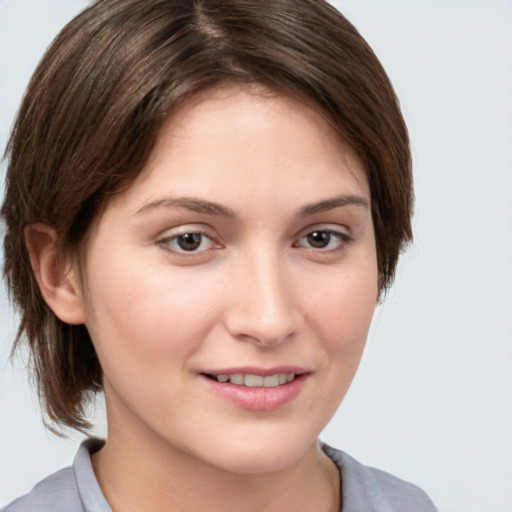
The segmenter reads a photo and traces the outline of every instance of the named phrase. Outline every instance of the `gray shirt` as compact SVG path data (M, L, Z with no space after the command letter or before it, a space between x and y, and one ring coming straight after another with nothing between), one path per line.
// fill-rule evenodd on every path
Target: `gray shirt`
M436 512L436 508L426 494L419 488L382 471L362 465L344 452L323 445L323 450L334 462L340 470L342 486L342 512ZM58 471L37 484L30 493L16 500L5 508L3 512L112 512L101 490L93 472L90 455L101 447L104 441L96 439L90 439L82 443L71 467Z

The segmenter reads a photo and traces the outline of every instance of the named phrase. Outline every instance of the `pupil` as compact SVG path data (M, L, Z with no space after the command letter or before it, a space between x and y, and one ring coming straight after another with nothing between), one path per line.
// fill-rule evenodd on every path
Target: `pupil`
M201 242L201 233L186 233L186 234L179 236L177 240L178 244L180 248L186 251L191 251L196 249L200 246Z
M307 238L310 245L315 248L322 248L326 247L329 243L331 238L331 234L326 231L316 231L310 234L309 234Z

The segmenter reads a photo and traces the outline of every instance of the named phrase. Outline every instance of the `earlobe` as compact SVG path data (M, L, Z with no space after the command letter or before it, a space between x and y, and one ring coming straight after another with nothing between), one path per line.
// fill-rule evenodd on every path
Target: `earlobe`
M57 235L54 229L44 224L35 223L25 227L25 240L29 254L32 267L42 295L45 301L59 319L69 324L85 324L85 314L76 272L68 258L61 255L57 245Z

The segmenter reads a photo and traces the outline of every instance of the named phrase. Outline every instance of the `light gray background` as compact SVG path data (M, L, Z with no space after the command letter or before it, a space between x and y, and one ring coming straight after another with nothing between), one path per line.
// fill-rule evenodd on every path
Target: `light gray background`
M359 375L337 415L324 432L324 439L368 463L420 484L444 512L512 512L512 0L341 0L334 2L370 42L395 84L412 135L416 187L415 244L401 262L397 283L377 313ZM44 432L36 407L38 402L27 385L22 361L12 367L7 359L15 322L3 290L0 297L0 506L28 490L39 479L70 462L81 438L60 439ZM0 0L0 145L4 147L9 128L27 82L44 49L66 21L87 4L85 0ZM103 422L101 408L98 414L101 434Z

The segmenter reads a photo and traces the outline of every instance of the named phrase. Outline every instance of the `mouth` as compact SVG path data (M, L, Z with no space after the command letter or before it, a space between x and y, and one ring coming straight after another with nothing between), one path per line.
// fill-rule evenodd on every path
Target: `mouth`
M265 376L247 373L219 374L213 374L203 373L204 376L214 381L221 383L229 383L237 386L252 387L260 387L271 388L281 386L289 383L295 380L301 374L293 373L278 373Z
M308 369L294 366L280 366L282 367L266 368L244 367L202 370L199 375L213 394L239 408L254 411L273 411L292 403L299 396L313 372Z

